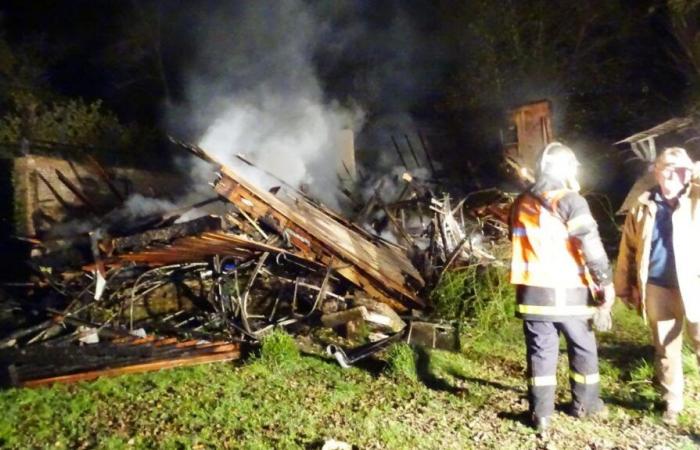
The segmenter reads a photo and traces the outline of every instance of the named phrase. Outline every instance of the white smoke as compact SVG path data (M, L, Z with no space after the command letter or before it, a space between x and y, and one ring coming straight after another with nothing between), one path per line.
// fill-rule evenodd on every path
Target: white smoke
M362 121L362 114L356 106L343 106L326 98L313 65L313 57L323 26L302 1L297 0L247 2L222 6L220 11L213 11L200 29L207 30L199 38L199 57L189 78L186 106L171 112L170 120L176 124L186 121L200 130L199 146L262 188L268 188L280 183L253 170L235 157L240 153L257 166L295 187L308 186L310 193L331 206L338 206L338 174L340 151L336 143L341 129L358 129ZM204 172L195 168L195 174Z
M165 213L174 210L177 206L171 202L166 200L148 197L146 197L138 193L134 193L128 197L122 206L118 211L125 220Z
M340 131L352 125L358 116L353 112L333 104L327 105L307 94L285 97L273 94L262 94L232 101L213 122L200 140L199 145L225 164L232 167L245 177L265 189L280 184L277 180L267 177L243 163L235 155L240 153L257 166L294 187L305 185L309 187L310 193L332 206L337 206L338 184L337 170L340 165L340 154L337 142Z

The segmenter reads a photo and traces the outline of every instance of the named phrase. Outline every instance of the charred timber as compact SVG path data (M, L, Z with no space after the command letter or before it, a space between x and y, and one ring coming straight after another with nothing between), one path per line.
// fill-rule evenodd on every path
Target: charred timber
M188 236L201 234L208 231L218 231L222 229L222 222L221 218L213 216L206 216L190 221L173 225L163 228L150 230L137 234L125 237L112 239L112 249L116 252L120 253L125 251L140 250L152 245L159 244L166 244L171 242L177 238Z
M374 243L360 233L300 196L288 198L284 201L266 191L258 189L224 166L221 170L222 176L215 186L217 192L255 219L265 217L267 221L272 221L295 249L295 253L326 265L333 259L338 260L336 272L374 297L401 312L410 307L423 307L425 302L417 296L417 290L424 286L424 281L405 255L391 247Z

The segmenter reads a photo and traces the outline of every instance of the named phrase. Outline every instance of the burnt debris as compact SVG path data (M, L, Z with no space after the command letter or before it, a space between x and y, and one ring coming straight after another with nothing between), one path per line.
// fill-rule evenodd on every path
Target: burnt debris
M369 329L371 344L346 354L337 345L332 352L344 365L367 356L398 339L416 339L420 325L413 326L416 311L429 309L426 295L448 269L468 264L499 263L496 242L506 236L505 221L510 198L496 190L473 193L455 203L450 196L441 192L437 179L422 179L406 170L392 180L378 179L369 200L350 217L340 215L282 181L271 190L262 189L233 168L218 162L200 147L177 143L211 164L214 196L186 207L143 209L138 214L124 207L130 197L94 158L87 165L107 187L112 209L107 209L62 173L56 172L57 178L75 198L75 207L45 175L38 177L63 209L64 221L38 236L22 238L33 246L29 263L34 271L29 281L6 286L6 298L1 303L4 324L12 322L16 325L0 337L0 355L6 384L32 386L237 358L243 346L254 343L277 326L298 334L320 327L331 328L352 338L358 329ZM88 211L92 218L79 226L66 226L75 210ZM390 199L381 185L388 182L400 186ZM408 145L414 162L418 163L415 147ZM442 340L433 337L420 340L435 343ZM421 148L429 154L421 135ZM437 173L431 159L431 175ZM216 215L206 210L215 205ZM257 171L248 161L240 162Z

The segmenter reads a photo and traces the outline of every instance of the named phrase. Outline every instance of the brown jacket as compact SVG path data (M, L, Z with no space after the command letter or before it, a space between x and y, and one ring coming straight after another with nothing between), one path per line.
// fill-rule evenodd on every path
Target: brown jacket
M685 194L680 197L678 205L672 214L673 234L673 244L679 288L688 320L694 322L700 321L700 180L694 178ZM616 293L619 297L630 297L632 288L638 288L641 299L641 312L646 321L646 289L652 234L657 208L648 191L639 197L636 203L627 214L623 230L614 278Z

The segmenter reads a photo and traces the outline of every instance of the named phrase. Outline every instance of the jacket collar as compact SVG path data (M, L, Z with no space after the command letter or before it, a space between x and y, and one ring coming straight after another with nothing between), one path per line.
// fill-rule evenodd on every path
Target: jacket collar
M638 202L648 207L655 203L655 198L657 195L660 196L660 189L658 185L648 190L641 194L638 198ZM690 188L688 187L683 190L679 196L678 195L679 204L685 203L685 199L689 197Z
M644 192L638 197L638 202L646 206L650 206L653 202L652 197L652 192L653 191L649 190Z

